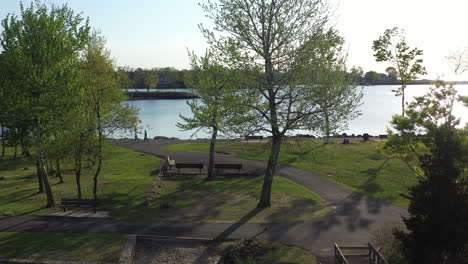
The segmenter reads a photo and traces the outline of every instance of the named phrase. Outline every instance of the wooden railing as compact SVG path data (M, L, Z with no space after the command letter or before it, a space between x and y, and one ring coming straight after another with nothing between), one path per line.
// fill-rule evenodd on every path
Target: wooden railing
M334 243L334 250L335 260L335 264L349 264L342 253L340 249L336 243Z
M336 243L334 243L334 248L335 264L350 264L347 259L350 259L363 261L368 258L370 264L389 264L385 259L375 247L369 242L367 245L339 245Z
M375 247L369 242L368 244L369 246L369 264L388 264L388 263L385 259Z

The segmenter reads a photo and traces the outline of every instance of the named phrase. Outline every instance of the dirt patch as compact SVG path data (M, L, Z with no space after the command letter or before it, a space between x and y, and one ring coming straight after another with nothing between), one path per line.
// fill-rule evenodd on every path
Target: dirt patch
M200 264L204 263L211 264L220 264L221 257L218 250L213 249L207 246L204 242L192 241L183 242L161 241L155 241L143 239L138 239L133 263L138 264Z

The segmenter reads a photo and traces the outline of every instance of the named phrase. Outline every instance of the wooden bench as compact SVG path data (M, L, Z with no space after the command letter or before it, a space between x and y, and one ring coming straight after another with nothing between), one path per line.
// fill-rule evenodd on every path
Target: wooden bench
M172 167L173 166L175 166L175 160L171 160L168 155L167 158L167 162L169 166L170 170Z
M262 141L263 137L264 136L245 136L245 140L258 140Z
M101 200L95 199L70 199L64 198L66 199L62 199L61 203L60 208L63 208L64 212L66 212L67 208L88 209L93 209L95 214L97 212L97 208L101 206Z
M218 174L219 172L219 170L222 169L237 169L239 173L243 166L241 165L243 164L215 164L214 166L217 171Z
M203 168L204 168L204 164L200 163L194 163L196 164L190 163L176 163L175 165L178 170L179 174L181 168L190 168L199 169L199 170L200 175Z

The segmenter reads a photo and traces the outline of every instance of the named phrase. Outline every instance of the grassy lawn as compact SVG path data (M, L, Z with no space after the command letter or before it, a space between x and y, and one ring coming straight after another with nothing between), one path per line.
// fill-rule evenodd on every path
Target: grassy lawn
M160 164L160 159L154 156L145 154L114 146L108 146L106 150L103 168L99 177L98 196L105 200L105 207L117 215L125 215L127 206L131 206L135 202L143 202L146 189L151 189L154 176ZM38 185L36 175L35 161L21 156L16 160L11 160L12 148L7 148L7 155L4 159L0 159L0 177L6 177L0 181L0 214L7 212L12 212L16 215L23 214L42 214L58 209L56 208L45 209L46 200L45 194L38 193ZM50 178L54 195L58 204L62 198L76 198L76 185L74 173L69 164L64 164L64 177L65 183L59 184L58 178ZM92 198L92 179L94 170L84 170L81 179L83 194L83 198Z
M407 187L417 183L416 177L404 163L398 160L391 160L382 167L385 157L377 152L376 147L378 143L353 141L348 145L343 145L336 141L324 146L322 141L306 141L292 142L283 144L279 159L279 163L305 169L322 175L370 195L381 198L401 207L408 207L408 201L399 195L407 192ZM231 153L236 156L248 159L267 160L269 152L269 143L253 143L223 142L218 145L217 150ZM188 143L168 146L164 147L170 150L208 153L209 143Z
M268 248L272 248L255 264L280 264L284 263L291 264L316 264L317 262L315 257L309 252L305 250L298 247L292 246L275 241L271 241L261 240L260 243L263 247Z
M157 157L114 146L108 146L105 156L106 158L98 186L99 197L104 200L106 209L112 217L129 220L148 220L219 221L237 221L276 222L304 220L314 218L325 214L331 210L318 196L305 188L285 178L277 177L273 187L272 202L274 206L260 211L255 209L259 198L263 178L229 177L210 182L204 180L206 176L182 175L175 175L163 177L156 177L160 162ZM58 208L43 208L46 202L45 194L37 193L38 186L35 171L34 160L21 157L14 161L9 157L0 161L0 175L6 178L0 181L0 214L12 211L15 215L26 214L44 214ZM51 178L52 187L57 203L62 198L76 198L76 187L74 174L69 165L65 167L65 184L59 184L57 178ZM92 180L93 170L86 170L82 176L83 198L92 198ZM8 148L9 156L13 149Z
M205 181L206 176L182 175L163 176L157 184L162 187L156 189L158 193L154 195L152 200L146 205L143 211L140 206L133 207L128 215L133 218L150 220L157 219L179 221L224 221L283 222L310 219L326 214L332 209L325 205L319 197L304 187L282 177L277 176L273 186L272 197L272 206L262 210L256 209L263 181L262 177L230 177L220 178L215 181ZM165 203L169 208L164 208Z
M4 232L0 234L0 258L11 258L35 260L52 260L61 261L65 260L74 261L99 262L117 262L120 257L123 248L127 240L126 235L102 234L84 234L62 233L26 233Z

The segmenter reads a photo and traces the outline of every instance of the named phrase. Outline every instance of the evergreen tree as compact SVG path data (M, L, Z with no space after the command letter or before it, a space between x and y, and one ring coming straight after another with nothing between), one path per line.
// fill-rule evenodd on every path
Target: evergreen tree
M420 156L420 163L425 176L420 178L418 184L411 188L407 197L411 202L408 210L411 215L404 220L409 233L400 232L396 236L401 240L403 253L411 263L444 264L467 263L468 253L465 247L468 243L468 190L466 158L468 154L463 147L463 138L468 134L461 134L449 126L445 125L437 128L433 131L434 145L430 153Z

